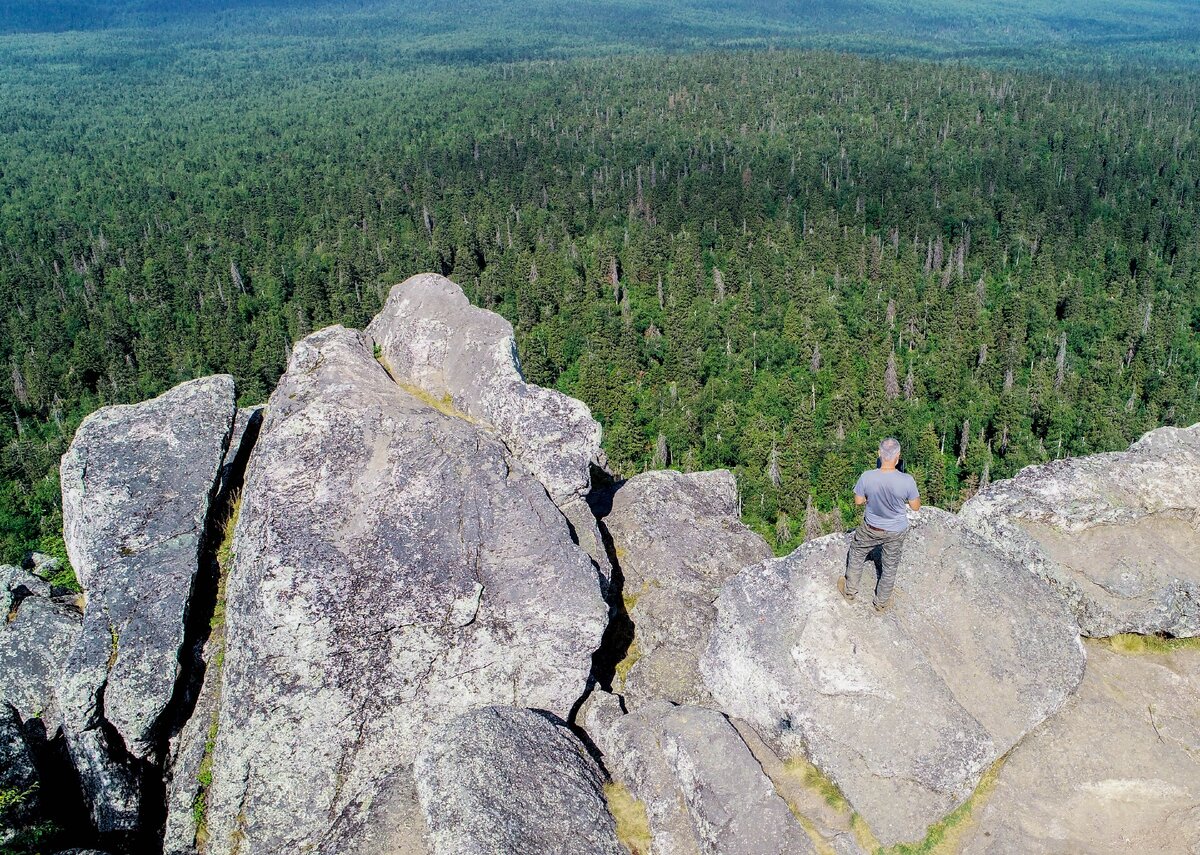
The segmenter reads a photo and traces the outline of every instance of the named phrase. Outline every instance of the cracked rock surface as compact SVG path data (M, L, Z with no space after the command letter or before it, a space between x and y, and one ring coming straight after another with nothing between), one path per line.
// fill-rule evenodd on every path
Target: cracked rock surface
M813 843L776 791L738 732L719 711L691 706L677 706L663 700L651 701L623 716L616 696L597 691L586 705L584 726L602 752L610 775L627 786L634 797L645 804L654 855L802 855L816 852Z
M396 380L419 388L438 401L447 395L457 409L493 428L516 457L535 475L558 504L587 492L590 482L590 464L601 459L600 445L601 429L584 403L557 391L526 383L522 377L511 324L500 315L472 306L457 284L437 274L427 273L414 276L393 287L383 309L365 330L381 349L381 357Z
M63 723L56 683L80 632L81 616L73 606L51 600L49 585L26 571L12 566L0 566L0 670L0 708L7 707L23 722L35 717L42 720L48 736L53 737Z
M1066 852L1107 853L1127 852L1200 853L1200 649L1181 650L1166 654L1120 654L1099 644L1090 646L1087 671L1078 692L1059 715L1043 725L1015 749L1000 772L993 792L975 816L962 849L963 855L1055 855Z
M1101 637L1126 632L1200 636L1200 425L1187 428L1164 427L1144 435L1126 451L1059 460L1023 469L1014 478L993 483L965 504L960 515L968 525L996 543L1030 571L1049 582L1070 605L1086 635Z
M614 819L609 813L603 792L604 774L580 740L561 722L529 709L490 707L464 713L434 731L416 758L416 787L435 855L491 855L495 853L556 853L560 855L627 855L627 850L617 841Z
M224 374L184 383L152 400L135 405L105 407L84 419L61 463L64 533L69 556L86 595L83 629L67 663L59 689L68 744L101 832L137 829L140 822L140 771L160 747L159 722L173 695L179 671L179 657L211 497L236 413L234 379Z
M412 764L423 739L459 713L485 704L543 708L564 718L585 687L590 657L604 630L606 611L592 560L572 541L567 524L539 481L514 465L506 448L492 433L469 420L443 412L396 384L373 357L372 340L361 333L334 326L300 341L272 398L247 473L233 548L236 557L227 590L226 650L209 806L210 854L293 851L306 844L322 852L427 851L413 787Z
M1028 732L1059 709L1083 677L1084 651L1072 615L1048 587L966 528L952 515L930 508L916 518L905 545L893 608L880 616L865 597L848 604L838 593L834 582L844 569L846 537L835 534L807 543L791 555L748 568L726 583L717 602L718 621L700 666L720 709L751 724L780 757L806 756L834 781L884 844L922 839L927 826L943 817L969 796L985 770Z
M667 470L644 473L626 481L615 493L610 513L604 518L624 574L623 596L635 628L636 660L620 688L632 709L654 698L685 704L702 704L712 702L698 672L698 662L716 618L714 602L723 584L741 569L771 557L772 551L764 540L740 521L737 510L737 484L731 471L719 470L686 474Z

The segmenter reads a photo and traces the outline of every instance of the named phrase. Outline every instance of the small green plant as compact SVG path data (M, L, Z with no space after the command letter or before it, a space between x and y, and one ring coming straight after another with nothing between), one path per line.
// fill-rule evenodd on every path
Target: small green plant
M631 670L640 659L642 655L637 639L635 638L627 649L625 657L615 666L615 675L623 692L626 681Z
M1131 655L1144 654L1165 654L1184 649L1200 649L1200 638L1174 638L1155 635L1146 635L1128 633L1111 636L1098 641L1118 653Z
M624 784L617 782L609 782L604 785L604 793L610 812L616 823L617 840L633 855L649 855L652 841L647 811L645 803L635 798Z

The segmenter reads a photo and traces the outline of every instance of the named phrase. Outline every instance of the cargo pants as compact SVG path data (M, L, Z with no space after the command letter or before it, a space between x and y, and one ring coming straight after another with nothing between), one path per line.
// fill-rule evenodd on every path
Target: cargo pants
M881 555L882 571L874 593L874 604L879 607L885 606L891 597L907 531L892 532L870 528L864 521L853 533L846 558L845 589L847 595L853 596L858 593L864 570L869 565L874 576L875 564L868 559L871 552L879 548Z

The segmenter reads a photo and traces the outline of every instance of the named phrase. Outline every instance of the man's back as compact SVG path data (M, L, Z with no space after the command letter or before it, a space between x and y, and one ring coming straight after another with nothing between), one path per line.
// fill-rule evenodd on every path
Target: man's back
M909 475L894 468L868 470L862 473L854 489L855 494L866 498L865 522L874 528L894 532L906 531L908 527L907 514L907 502L919 498L915 480Z

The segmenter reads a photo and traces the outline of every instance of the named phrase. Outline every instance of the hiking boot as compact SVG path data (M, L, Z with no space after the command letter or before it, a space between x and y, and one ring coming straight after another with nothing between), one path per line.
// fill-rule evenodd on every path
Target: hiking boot
M873 606L876 613L881 614L889 610L892 606L894 602L894 596L885 603L881 604L873 601Z
M837 588L840 593L848 602L852 602L855 600L856 594L847 592L846 587L846 580L844 576L838 577Z

